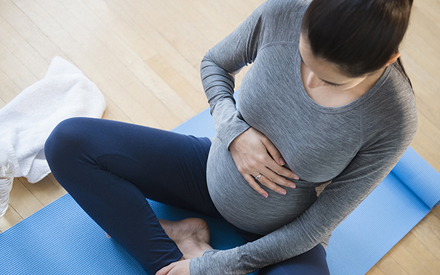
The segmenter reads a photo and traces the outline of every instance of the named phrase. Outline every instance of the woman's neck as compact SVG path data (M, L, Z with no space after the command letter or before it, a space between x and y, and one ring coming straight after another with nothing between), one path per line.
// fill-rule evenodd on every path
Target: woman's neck
M346 90L338 89L338 87L329 86L325 85L313 88L308 87L306 83L307 76L310 72L306 66L301 62L301 74L303 85L307 93L313 101L322 106L327 107L340 107L350 103L360 97L373 87L375 83L379 80L385 70L385 68L373 73L369 75L360 83L356 86L352 88Z

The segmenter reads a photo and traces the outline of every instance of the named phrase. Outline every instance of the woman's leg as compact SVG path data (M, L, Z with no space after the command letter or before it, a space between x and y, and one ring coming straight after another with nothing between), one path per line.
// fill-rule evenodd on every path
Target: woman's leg
M215 216L220 216L214 206L209 196L206 185L206 161L210 146L210 139L202 139L131 124L99 119L75 118L61 122L54 130L45 145L45 154L54 176L88 214L111 236L119 243L141 264L144 269L153 274L162 267L180 259L182 255L176 245L163 230L145 197L175 206Z
M305 275L303 274L312 275L330 275L328 268L326 258L326 253L324 248L319 244L311 250L295 257L279 263L264 268L259 271L258 275Z

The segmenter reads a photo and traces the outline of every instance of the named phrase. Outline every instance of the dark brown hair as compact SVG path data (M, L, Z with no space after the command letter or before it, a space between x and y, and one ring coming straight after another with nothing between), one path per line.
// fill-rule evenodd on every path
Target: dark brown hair
M307 10L303 19L302 32L307 37L314 55L327 61L336 64L342 72L351 77L361 76L378 70L384 66L392 55L397 52L408 26L413 0L313 0Z

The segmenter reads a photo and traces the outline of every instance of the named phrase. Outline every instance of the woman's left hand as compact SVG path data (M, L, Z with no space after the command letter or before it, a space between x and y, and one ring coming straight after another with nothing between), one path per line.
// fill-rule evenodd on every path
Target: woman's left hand
M164 267L157 272L156 275L190 275L190 268L189 270L190 259L186 259L188 260L183 260L172 263L167 266Z

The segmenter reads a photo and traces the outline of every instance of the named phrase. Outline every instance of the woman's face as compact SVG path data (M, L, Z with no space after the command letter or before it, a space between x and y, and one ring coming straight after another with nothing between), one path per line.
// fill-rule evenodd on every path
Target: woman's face
M324 86L328 86L336 90L348 90L356 87L366 80L367 76L363 76L354 78L348 77L342 73L340 71L334 63L328 62L321 58L318 58L314 56L306 36L301 34L300 39L299 49L302 60L305 67L304 69L305 75L303 75L305 81L304 85L311 89L312 89Z

